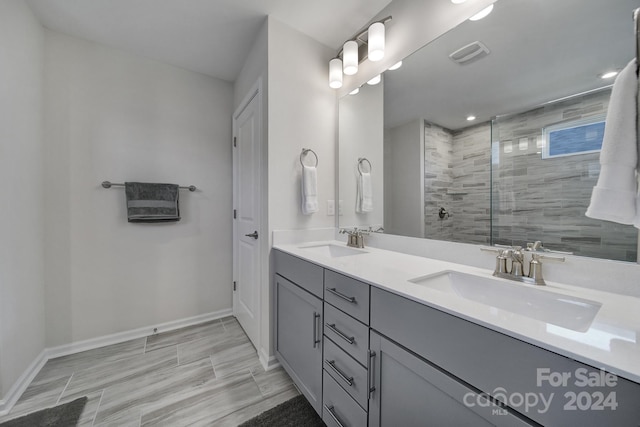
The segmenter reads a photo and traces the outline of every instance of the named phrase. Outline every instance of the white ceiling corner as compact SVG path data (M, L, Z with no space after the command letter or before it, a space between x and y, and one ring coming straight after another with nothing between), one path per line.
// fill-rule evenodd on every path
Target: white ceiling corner
M48 29L140 55L231 82L235 80L266 16L270 15L287 25L311 37L325 45L336 49L388 4L391 0L325 0L321 2L308 0L67 0L26 0L43 25Z

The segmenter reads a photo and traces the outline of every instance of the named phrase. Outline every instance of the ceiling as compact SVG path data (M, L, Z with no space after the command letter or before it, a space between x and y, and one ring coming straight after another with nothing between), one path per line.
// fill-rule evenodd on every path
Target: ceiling
M448 129L455 130L469 126L467 115L477 115L476 124L500 115L525 111L549 101L612 84L612 80L606 81L599 78L600 74L609 69L622 69L635 54L633 31L632 10L640 6L639 0L617 0L613 1L593 0L497 0L494 11L487 17L477 22L466 21L406 59L401 69L385 73L385 127L391 127L406 123L414 118L424 118ZM448 58L449 54L476 40L483 42L491 51L489 55L465 65L458 65Z
M368 23L371 18L392 0L146 0L27 0L30 7L45 27L55 31L106 45L231 82L235 81L265 19L269 15L331 48L338 49L342 43Z

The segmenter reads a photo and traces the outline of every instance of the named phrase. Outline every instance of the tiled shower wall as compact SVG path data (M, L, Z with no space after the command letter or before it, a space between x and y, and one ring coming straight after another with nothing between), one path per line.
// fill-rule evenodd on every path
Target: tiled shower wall
M592 257L631 261L635 261L637 256L637 228L588 218L584 214L589 204L591 192L597 181L600 168L598 153L585 154L545 159L541 158L542 134L545 127L555 124L605 114L611 92L607 90L546 106L525 113L495 120L493 130L493 139L499 146L493 151L499 155L493 159L493 232L494 244L520 245L540 239L546 248Z
M459 131L452 131L425 121L425 237L433 239L482 244L490 244L490 154L491 128L489 122ZM438 214L440 208L445 208L450 216L441 219Z
M540 239L546 248L585 256L628 261L635 261L637 257L637 231L634 227L590 219L584 215L599 173L599 154L595 153L545 159L541 157L543 129L550 125L605 114L611 91L606 90L496 120L493 125L485 123L458 131L452 131L425 121L425 238L481 244L491 244L491 178L493 178L493 243L522 246ZM437 213L442 206L450 213L448 217L440 219ZM491 142L492 138L495 146L492 171Z

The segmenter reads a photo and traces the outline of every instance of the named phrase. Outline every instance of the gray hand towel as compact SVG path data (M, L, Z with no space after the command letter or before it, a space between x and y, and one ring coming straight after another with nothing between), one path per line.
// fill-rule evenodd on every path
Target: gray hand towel
M171 222L180 220L179 203L179 189L178 185L172 184L129 182L125 182L125 190L127 205L127 210L128 222Z

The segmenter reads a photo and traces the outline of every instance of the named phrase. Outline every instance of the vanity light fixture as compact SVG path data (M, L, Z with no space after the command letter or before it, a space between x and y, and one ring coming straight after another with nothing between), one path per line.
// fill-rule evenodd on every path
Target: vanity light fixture
M368 32L368 56L371 61L374 62L380 61L384 57L385 49L385 27L384 23L380 22L375 22L369 27Z
M360 87L358 87L356 88L350 92L349 91L349 95L357 95L359 93L360 89Z
M599 76L603 79L609 79L614 77L618 75L620 73L617 71L610 71L606 72Z
M334 89L338 89L338 88L342 87L343 76L342 75L342 60L338 58L335 58L330 61L329 66L329 86Z
M380 83L381 79L381 75L379 73L378 75L374 77L368 81L367 82L368 85L375 85L379 83Z
M357 73L358 69L358 43L354 40L350 40L345 42L343 46L343 70L345 75L353 75Z
M393 71L399 69L402 65L403 64L402 61L400 61L398 62L389 68L389 70Z
M477 21L482 19L489 15L492 11L494 7L493 3L487 7L469 18L470 21Z
M390 16L369 24L364 31L362 31L346 41L336 57L329 62L329 87L337 89L342 87L343 75L353 75L358 72L359 64L367 58L373 62L381 60L384 56L385 46L385 24L393 18ZM401 62L393 66L398 68Z

